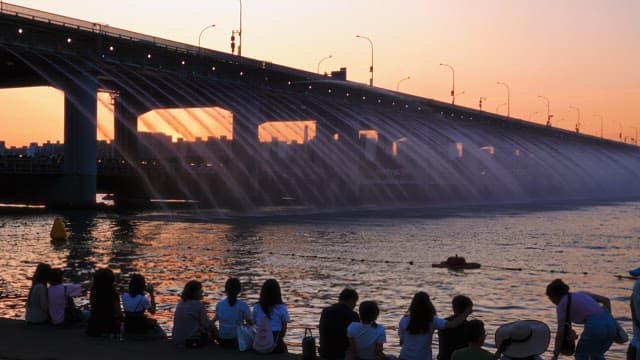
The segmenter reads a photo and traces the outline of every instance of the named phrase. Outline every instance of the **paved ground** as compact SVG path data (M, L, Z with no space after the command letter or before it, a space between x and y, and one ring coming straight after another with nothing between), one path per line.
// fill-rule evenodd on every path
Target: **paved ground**
M188 349L180 348L168 341L136 342L105 338L92 338L84 335L84 328L62 328L45 325L27 325L24 321L0 318L0 359L23 360L51 360L55 359L76 360L99 360L104 359L113 360L134 359L138 360L147 359L161 360L168 359L219 360L244 359L248 360L263 359L282 360L299 359L300 355L261 355L251 352L240 352L221 348L212 344L200 349Z

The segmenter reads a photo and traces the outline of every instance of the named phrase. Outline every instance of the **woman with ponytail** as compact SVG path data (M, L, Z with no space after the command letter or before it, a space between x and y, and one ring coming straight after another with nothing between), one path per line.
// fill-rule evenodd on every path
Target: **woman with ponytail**
M237 298L241 290L241 284L239 279L231 277L225 282L225 292L227 297L218 302L216 306L216 314L213 321L219 321L219 329L218 342L221 346L226 347L238 348L237 332L237 328L245 323L252 324L251 316L251 312L246 302Z

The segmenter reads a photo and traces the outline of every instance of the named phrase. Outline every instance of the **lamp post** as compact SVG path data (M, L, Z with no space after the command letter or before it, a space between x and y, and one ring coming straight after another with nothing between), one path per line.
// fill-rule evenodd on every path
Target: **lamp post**
M323 58L318 62L317 67L317 72L319 75L320 71L320 66L322 62L333 57L332 56L331 54Z
M208 28L212 28L216 26L215 24L210 24L212 25L208 25L202 29L198 37L198 47L200 52L201 44L201 39L202 35L206 29L207 30Z
M505 86L507 90L507 117L510 117L510 89L508 85L506 83L498 81L497 84Z
M552 115L550 115L550 102L548 98L544 96L540 96L539 94L538 98L540 98L546 101L547 105L547 119L546 124L547 126L551 126L551 119Z
M482 111L483 101L485 101L488 99L485 97L480 97L479 100L479 110Z
M601 127L600 125L601 134L600 135L602 140L603 136L603 116L599 114L594 114L594 116L599 118L600 119L600 123Z
M239 39L238 52L238 56L243 56L241 55L242 45L242 0L239 0L239 6L240 4L239 11L239 28L238 35Z
M579 133L581 124L580 119L580 109L578 107L572 106L568 106L571 108L576 110L577 112L577 118L576 129L576 133Z
M371 75L370 80L370 86L373 86L373 67L374 61L373 43L371 39L365 36L357 35L356 36L357 38L361 38L366 40L370 43L371 49L371 60L370 71Z
M440 66L445 66L451 69L452 73L452 88L451 92L452 100L452 104L455 104L455 95L456 97L455 90L455 70L452 66L448 64L440 63Z
M635 136L634 141L635 145L638 145L638 127L634 126L629 126L634 129L635 129Z
M410 79L410 76L406 76L408 77L403 78L399 80L398 79L396 90L399 91L399 89L401 82L405 81Z

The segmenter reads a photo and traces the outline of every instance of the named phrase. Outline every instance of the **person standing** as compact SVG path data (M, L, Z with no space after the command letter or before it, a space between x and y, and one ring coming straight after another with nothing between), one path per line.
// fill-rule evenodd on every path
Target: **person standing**
M349 341L347 335L347 327L353 322L359 322L360 318L354 310L358 300L358 294L355 289L345 288L339 295L338 303L332 305L323 309L321 315L319 325L319 346L320 344L319 354L323 359L332 360L344 359L349 345Z
M456 350L467 347L469 340L467 337L467 327L469 322L465 319L459 326L451 328L446 328L438 331L438 337L439 351L437 357L438 360L450 360L452 353ZM462 295L457 295L452 300L453 315L446 318L447 321L451 321L461 314L467 309L473 309L473 303L469 297ZM484 331L484 323L482 328Z
M560 279L555 279L547 286L546 293L550 301L556 305L557 319L557 329L552 360L558 359L562 342L565 335L565 323L568 315L571 322L578 324L584 324L584 328L576 347L575 358L579 360L584 359L605 359L604 354L610 347L616 334L616 323L611 314L610 300L606 297L588 292L570 292L569 286ZM571 301L570 313L566 314L570 297Z

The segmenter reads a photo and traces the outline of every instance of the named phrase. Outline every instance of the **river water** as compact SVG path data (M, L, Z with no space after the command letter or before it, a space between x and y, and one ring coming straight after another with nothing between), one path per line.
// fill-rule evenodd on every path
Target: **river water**
M382 310L378 323L385 325L388 342L385 346L387 353L398 354L397 325L415 292L422 290L430 294L439 315L450 316L450 299L457 294L469 295L475 303L473 317L483 320L488 329L487 348L493 348L495 330L500 324L519 319L536 319L546 322L555 333L555 309L545 296L545 286L555 278L561 277L576 290L585 290L611 297L614 315L630 333L631 325L628 303L633 281L617 277L639 266L640 230L640 202L580 202L557 204L445 207L315 214L278 215L227 217L212 212L166 211L131 213L97 212L38 212L4 213L0 221L0 317L22 318L31 275L38 261L64 268L67 280L88 284L93 269L109 266L119 275L119 288L126 288L126 274L140 272L157 288L158 320L169 330L174 308L183 285L192 278L203 281L212 316L215 304L223 295L223 285L228 276L238 276L243 284L243 296L251 305L255 302L262 282L270 276L279 280L292 320L287 340L292 352L300 352L300 343L305 327L312 327L316 334L320 310L336 300L342 287L351 286L358 290L361 300L376 300ZM466 257L467 261L482 263L482 269L456 272L430 266L455 254ZM48 238L55 215L64 218L70 237L67 243L53 245ZM607 358L623 359L626 346L614 345ZM87 304L84 296L77 303Z

